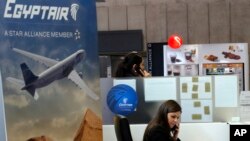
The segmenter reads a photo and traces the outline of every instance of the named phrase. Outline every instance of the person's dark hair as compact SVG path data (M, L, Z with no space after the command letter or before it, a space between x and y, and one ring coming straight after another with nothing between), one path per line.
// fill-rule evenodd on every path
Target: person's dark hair
M182 109L180 105L174 100L168 100L166 101L160 105L159 109L158 110L157 114L149 123L145 131L143 139L148 133L149 135L150 130L157 125L160 125L167 128L169 131L170 129L170 127L168 123L168 113L177 112L182 112ZM143 140L145 140L144 138Z
M128 54L124 57L123 61L118 65L118 67L116 73L115 72L115 77L120 77L137 76L142 76L144 75L139 72L137 72L135 73L133 69L134 64L137 64L135 65L140 66L141 63L143 59L137 52L132 52Z

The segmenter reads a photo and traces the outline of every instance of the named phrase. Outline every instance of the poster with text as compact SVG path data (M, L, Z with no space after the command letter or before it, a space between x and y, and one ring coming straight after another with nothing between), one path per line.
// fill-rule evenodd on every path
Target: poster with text
M99 64L98 59L97 36L96 8L94 0L52 0L2 0L0 3L0 46L0 65L2 76L2 82L6 124L7 138L3 140L12 141L40 140L47 141L69 141L102 140L101 115L101 107L99 87ZM93 133L94 137L90 138ZM86 132L90 132L88 136Z

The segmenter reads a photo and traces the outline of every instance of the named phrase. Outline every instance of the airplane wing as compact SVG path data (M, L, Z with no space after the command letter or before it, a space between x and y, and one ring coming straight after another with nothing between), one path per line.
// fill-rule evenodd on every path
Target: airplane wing
M34 60L40 63L46 65L44 66L50 67L56 64L57 63L59 62L56 60L51 59L46 57L35 54L22 50L15 48L13 48L13 52L14 51L18 53Z
M6 80L13 84L19 89L21 90L25 85L24 81L22 80L11 77L7 77ZM34 96L33 96L36 101L39 97L37 92L35 90Z
M71 70L73 71L69 74L68 78L72 81L85 92L88 93L86 94L92 98L92 99L97 100L99 99L99 95L98 97L86 84L80 77L76 71L75 70Z

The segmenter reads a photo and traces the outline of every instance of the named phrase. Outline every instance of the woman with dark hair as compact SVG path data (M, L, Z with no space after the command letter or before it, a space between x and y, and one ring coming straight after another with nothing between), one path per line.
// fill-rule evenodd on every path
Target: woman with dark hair
M157 115L150 121L145 130L143 138L143 141L180 141L179 137L178 139L179 129L179 121L181 114L182 110L181 107L176 101L172 100L167 100L169 101L166 101L159 107Z
M150 72L149 74L145 69L144 71L144 61L142 57L136 52L132 52L125 56L125 57L121 63L118 66L117 70L115 74L115 77L134 77L138 76L141 77L145 77L150 76Z

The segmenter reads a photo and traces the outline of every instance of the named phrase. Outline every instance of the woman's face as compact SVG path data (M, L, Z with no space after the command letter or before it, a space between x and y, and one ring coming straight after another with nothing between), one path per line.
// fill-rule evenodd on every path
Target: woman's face
M177 124L179 124L179 120L181 115L181 112L180 111L176 112L172 112L168 113L167 117L168 115L168 123L170 127L171 128L172 128Z

